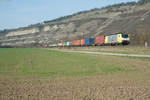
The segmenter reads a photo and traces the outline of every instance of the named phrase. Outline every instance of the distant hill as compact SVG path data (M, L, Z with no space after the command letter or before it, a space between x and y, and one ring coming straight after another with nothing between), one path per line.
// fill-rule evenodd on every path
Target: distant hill
M42 23L40 23L21 28L16 29L6 30L0 31L0 46L13 47L33 47L38 45L47 44L63 41L73 40L76 39L80 39L89 37L95 37L101 35L106 35L118 32L125 32L129 34L131 39L131 45L144 45L144 42L148 42L149 46L150 44L150 4L150 0L142 0L137 3L135 2L124 3L113 5L108 6L100 9L99 8L95 8L88 11L83 11L72 15L66 16L49 21L45 21Z

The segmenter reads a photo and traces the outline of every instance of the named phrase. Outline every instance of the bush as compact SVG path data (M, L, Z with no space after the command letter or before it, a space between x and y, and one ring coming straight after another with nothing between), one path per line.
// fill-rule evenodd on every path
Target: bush
M140 4L144 4L150 2L150 0L141 0L137 3Z

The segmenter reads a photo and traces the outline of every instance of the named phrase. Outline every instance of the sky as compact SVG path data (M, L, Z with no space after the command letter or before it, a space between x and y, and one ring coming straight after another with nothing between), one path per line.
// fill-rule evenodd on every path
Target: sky
M119 3L124 2L137 1L139 0L0 0L0 30L7 29L11 29L20 27L24 27L29 25L44 22L42 21L52 20L59 17L69 15L76 13L80 11L89 10L94 8L98 8L105 7L105 6Z

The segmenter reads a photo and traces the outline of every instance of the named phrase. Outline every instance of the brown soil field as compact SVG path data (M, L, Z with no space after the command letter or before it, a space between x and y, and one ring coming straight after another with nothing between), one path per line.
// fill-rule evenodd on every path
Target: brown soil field
M115 78L115 79L108 75L109 76L94 76L73 78L69 78L43 79L28 79L18 80L0 81L0 100L150 100L150 80L146 80L138 81L136 80L122 79Z

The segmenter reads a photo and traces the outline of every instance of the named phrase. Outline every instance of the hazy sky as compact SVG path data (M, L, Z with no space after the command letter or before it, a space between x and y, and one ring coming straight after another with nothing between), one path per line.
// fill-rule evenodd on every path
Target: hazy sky
M95 8L99 8L118 3L122 2L137 1L139 0L0 0L0 30L4 29L8 29L22 27L32 24L38 23L41 22L48 20L50 20L63 16L68 15L79 12L79 11L88 10Z

